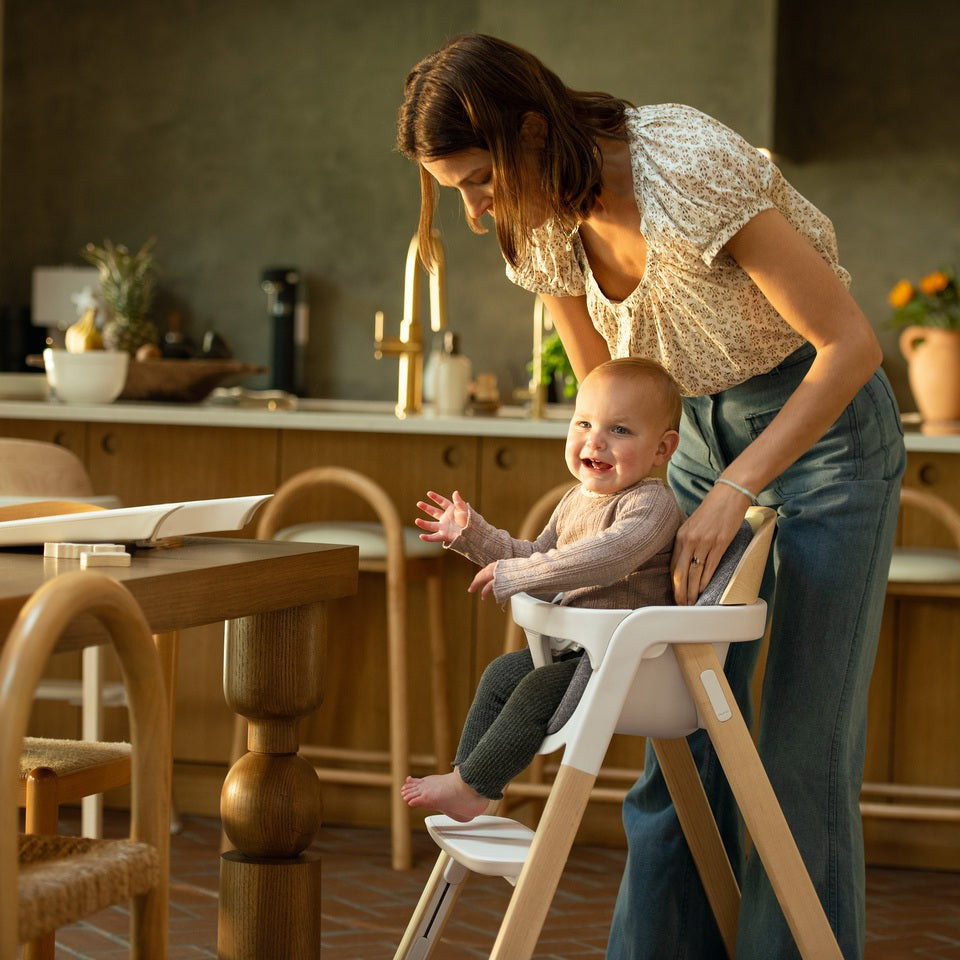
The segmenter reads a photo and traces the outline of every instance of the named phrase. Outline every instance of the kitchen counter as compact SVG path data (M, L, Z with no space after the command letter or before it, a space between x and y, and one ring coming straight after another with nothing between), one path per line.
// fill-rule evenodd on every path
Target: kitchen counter
M53 420L71 422L180 425L219 427L305 430L475 437L507 437L537 439L561 439L565 437L572 407L563 405L549 405L545 419L530 419L521 406L503 407L494 415L436 416L427 408L423 414L402 419L395 418L393 401L301 400L301 409L270 409L214 403L189 404L129 402L120 401L108 404L66 404L56 401L0 400L0 419L23 420ZM917 414L904 414L906 448L912 452L960 453L960 433L940 435L922 433Z
M117 401L109 404L67 404L54 400L0 401L0 419L21 420L50 420L97 423L155 424L220 427L310 430L455 436L560 439L565 438L572 407L550 405L545 419L534 420L526 416L522 407L503 407L494 415L436 416L427 408L422 415L399 419L393 414L394 402L387 401L303 400L299 409L274 409L213 403L190 404Z

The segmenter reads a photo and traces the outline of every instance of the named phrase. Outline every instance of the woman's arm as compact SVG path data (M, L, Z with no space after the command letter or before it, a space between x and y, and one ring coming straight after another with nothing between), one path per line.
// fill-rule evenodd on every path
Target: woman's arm
M576 377L579 383L596 366L611 358L606 342L594 327L588 313L585 296L567 297L558 297L541 295L570 361Z
M757 494L819 440L877 368L883 355L869 322L828 264L777 210L765 210L745 225L725 247L787 322L816 348L817 354L802 382L765 430L723 472L724 477ZM674 585L678 603L693 603L738 529L748 503L746 496L726 484L715 485L680 530L673 557ZM693 556L702 562L691 568Z

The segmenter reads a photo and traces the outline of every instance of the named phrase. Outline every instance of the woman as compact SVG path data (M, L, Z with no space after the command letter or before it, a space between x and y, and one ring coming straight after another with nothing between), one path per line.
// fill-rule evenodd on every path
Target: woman
M848 293L830 221L791 187L768 159L723 125L686 106L637 107L605 94L572 91L532 55L493 37L469 35L455 39L410 71L399 119L398 148L421 166L421 246L428 264L436 185L458 189L474 231L485 212L493 217L510 280L543 296L579 379L609 356L646 355L670 370L685 394L680 444L667 475L688 518L678 534L671 567L677 603L692 603L704 587L753 500L778 509L778 531L764 595L771 606L771 635L758 731L760 753L846 958L863 956L864 870L858 799L862 775L867 693L879 629L904 453L898 415L871 326ZM719 957L724 952L652 751L648 751L645 773L623 804L629 854L607 948L609 958ZM759 860L742 861L742 827L715 755L703 736L694 735L692 746L743 892L737 957L763 959L798 955ZM739 644L728 658L726 671L748 723L757 644Z

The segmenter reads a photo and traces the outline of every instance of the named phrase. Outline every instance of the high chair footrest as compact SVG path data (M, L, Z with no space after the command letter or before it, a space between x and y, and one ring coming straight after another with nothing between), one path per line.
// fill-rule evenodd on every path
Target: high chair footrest
M424 819L427 830L439 847L455 860L474 872L485 875L515 878L520 874L534 836L533 830L511 819L491 816L479 816L466 823L454 820L444 815L434 815Z

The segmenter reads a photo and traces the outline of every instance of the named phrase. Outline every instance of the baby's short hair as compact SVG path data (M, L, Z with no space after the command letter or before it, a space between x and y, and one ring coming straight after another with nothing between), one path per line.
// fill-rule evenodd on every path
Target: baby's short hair
M682 400L679 386L670 373L660 364L652 359L641 357L629 357L609 360L595 367L588 376L598 375L620 377L652 387L658 391L670 429L678 429L682 410Z

